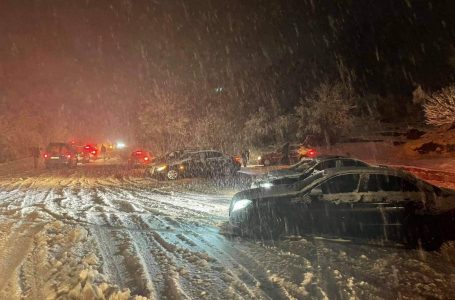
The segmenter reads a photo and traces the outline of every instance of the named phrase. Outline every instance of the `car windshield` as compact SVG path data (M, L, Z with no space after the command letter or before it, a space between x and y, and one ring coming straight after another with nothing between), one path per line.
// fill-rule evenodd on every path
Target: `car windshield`
M290 189L296 191L300 191L304 189L311 184L316 181L320 179L324 176L324 173L322 172L318 172L313 175L304 179L289 185Z
M62 154L66 154L70 152L72 148L69 145L65 144L50 144L46 149L48 153Z

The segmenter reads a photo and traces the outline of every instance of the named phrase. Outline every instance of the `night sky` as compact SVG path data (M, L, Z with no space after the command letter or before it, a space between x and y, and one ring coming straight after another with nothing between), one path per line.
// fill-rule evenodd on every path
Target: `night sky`
M71 117L72 127L83 133L83 126L96 127L101 134L121 135L128 131L128 118L132 108L141 101L158 82L177 81L182 91L198 95L193 106L200 107L216 87L221 87L230 94L232 101L253 102L268 101L268 96L273 96L286 107L291 108L318 83L337 79L340 62L353 74L355 86L359 93L368 94L409 96L418 83L428 90L436 89L453 82L455 66L455 3L451 1L372 0L368 1L333 1L329 0L287 1L211 1L205 0L183 1L160 0L114 1L93 0L77 1L1 0L0 5L0 102L2 108L12 112L47 110L63 118ZM266 95L257 99L257 94Z

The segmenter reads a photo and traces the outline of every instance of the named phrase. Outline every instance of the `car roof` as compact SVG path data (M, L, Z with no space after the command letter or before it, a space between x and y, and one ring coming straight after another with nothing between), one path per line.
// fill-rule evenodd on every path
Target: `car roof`
M314 158L317 159L322 160L337 159L344 159L359 160L356 158L350 157L339 155L321 155Z
M215 150L197 150L195 151L188 151L188 153L200 153L211 152L215 152L222 153L221 151Z
M398 175L403 177L412 178L416 179L413 175L402 170L384 167L342 167L340 168L335 168L327 169L323 171L325 176L324 177L328 176L329 177L337 175L346 174L373 174L394 175Z
M333 168L324 170L312 175L309 177L295 183L293 185L301 185L300 190L306 190L311 187L320 182L339 175L356 174L373 174L392 175L399 176L403 178L407 179L415 183L419 182L423 184L432 185L417 178L411 174L401 170L383 167L342 167L340 168ZM306 185L302 185L303 182L306 182Z

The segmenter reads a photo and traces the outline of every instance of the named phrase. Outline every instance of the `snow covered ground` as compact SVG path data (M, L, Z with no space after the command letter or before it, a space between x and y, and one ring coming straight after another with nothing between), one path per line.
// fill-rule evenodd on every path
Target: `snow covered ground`
M449 243L438 252L431 253L388 246L364 245L342 240L329 240L311 237L291 237L275 243L249 240L224 234L230 199L237 186L206 182L202 180L185 180L175 183L162 183L140 177L140 172L126 170L121 167L104 165L83 166L73 170L28 170L28 163L0 166L0 299L162 299L353 299L357 298L370 299L397 298L408 299L440 298L455 299L455 247Z

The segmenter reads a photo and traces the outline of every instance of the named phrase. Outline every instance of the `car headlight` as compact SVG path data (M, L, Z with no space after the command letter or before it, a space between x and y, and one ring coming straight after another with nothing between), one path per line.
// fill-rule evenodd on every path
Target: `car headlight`
M251 204L252 202L252 201L247 199L243 199L235 202L231 211L232 212L240 210L245 208Z
M257 159L260 160L263 158L260 156L259 155Z
M167 165L164 165L157 167L156 171L160 172L161 171L165 170L167 167Z
M271 188L273 185L273 183L269 182L263 182L265 183L261 183L260 186L260 187L267 188Z

